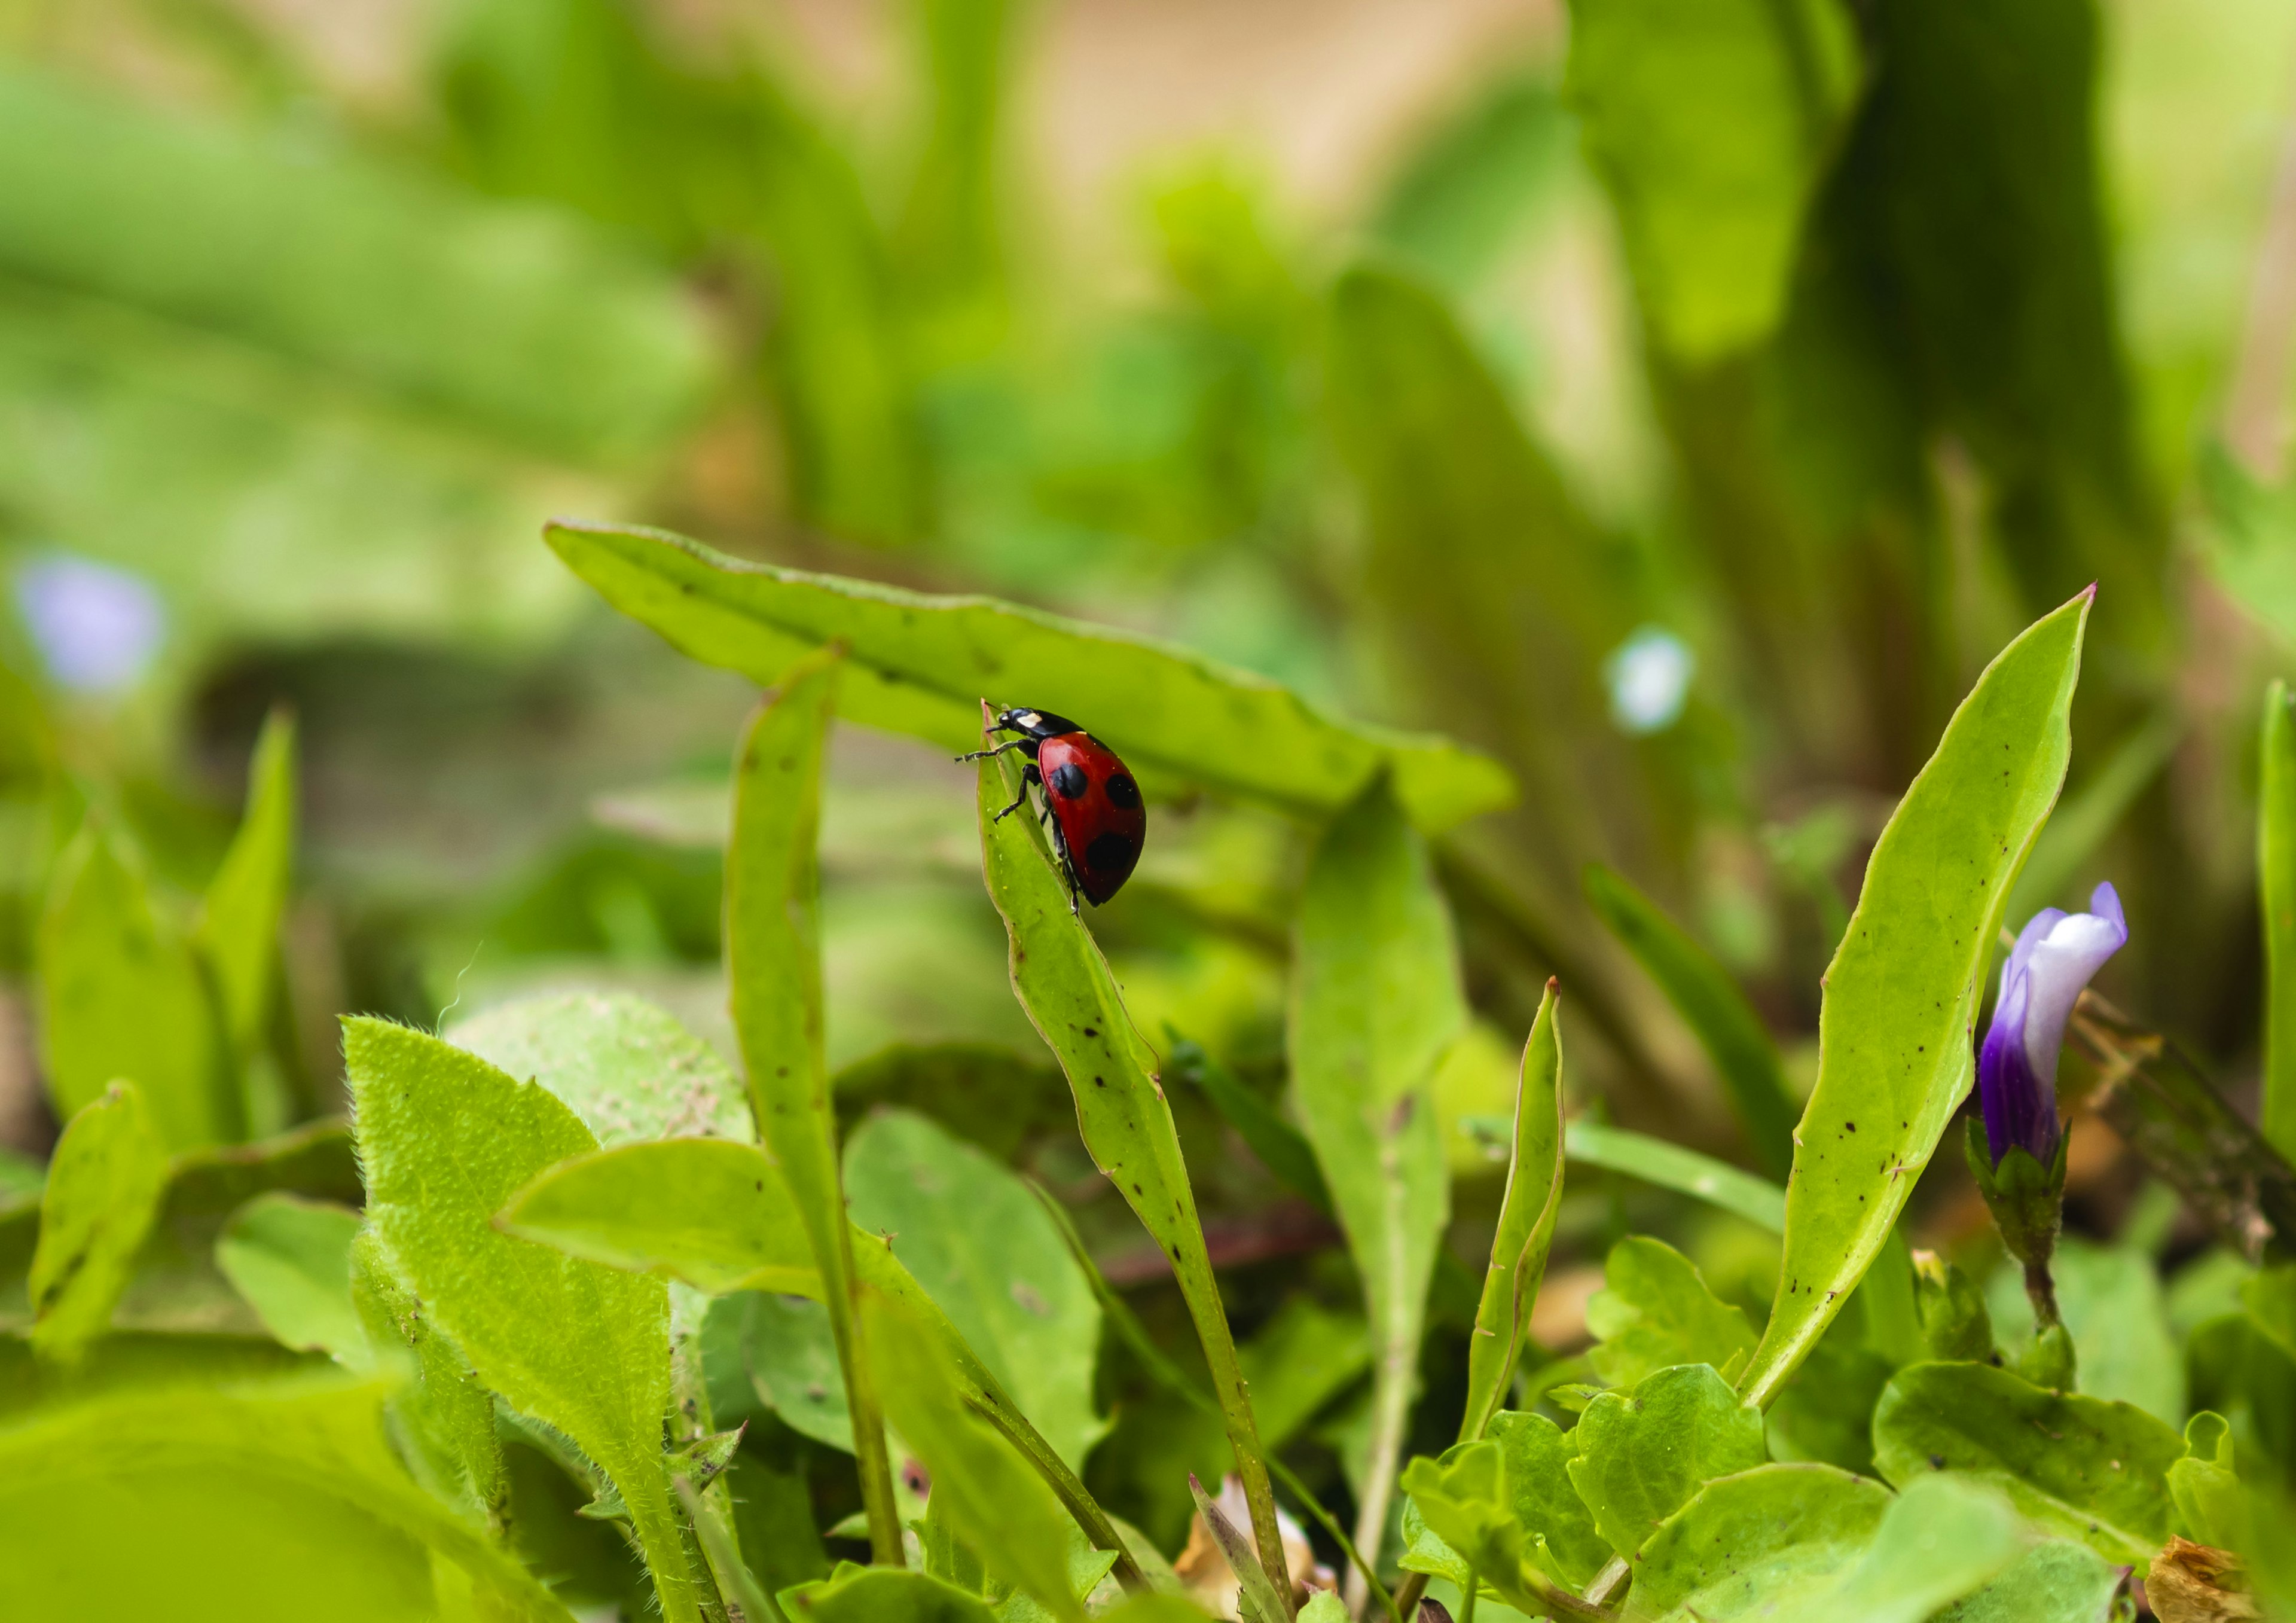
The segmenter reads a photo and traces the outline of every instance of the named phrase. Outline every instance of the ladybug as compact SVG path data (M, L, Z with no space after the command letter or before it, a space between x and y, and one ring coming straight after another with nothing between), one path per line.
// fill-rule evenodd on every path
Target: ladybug
M957 758L972 761L1017 749L1029 758L1020 798L996 815L998 820L1027 805L1029 784L1044 793L1042 816L1050 829L1069 882L1072 914L1079 893L1096 906L1103 905L1121 889L1137 864L1145 834L1145 812L1137 783L1116 754L1070 719L1030 708L1004 709L996 716L991 731L1021 734L991 749Z

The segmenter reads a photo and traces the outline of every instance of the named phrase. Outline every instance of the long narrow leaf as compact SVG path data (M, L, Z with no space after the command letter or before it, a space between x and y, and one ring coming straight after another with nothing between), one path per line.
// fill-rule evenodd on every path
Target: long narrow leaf
M930 596L871 582L736 561L667 532L553 524L545 537L569 566L618 609L653 628L689 656L775 684L811 650L841 640L849 654L837 703L845 717L957 749L971 748L979 699L1031 705L1084 719L1136 768L1293 811L1324 815L1346 803L1382 766L1391 768L1420 826L1444 828L1513 799L1513 781L1491 758L1441 738L1396 733L1328 717L1286 688L1183 649L982 596ZM1249 736L1252 748L1239 752L1222 740Z
M2296 1161L2296 716L2292 716L2290 693L2284 683L2276 679L2267 693L2261 742L2261 787L2259 829L2259 869L2266 947L2265 1057L2261 1127L2267 1139L2284 1157Z
M1156 1075L1154 1056L1132 1025L1109 967L1089 931L1075 914L1035 821L1025 816L996 818L1021 785L1010 755L982 760L979 770L978 801L987 887L1009 930L1011 980L1023 1008L1062 1066L1076 1100L1079 1127L1088 1152L1168 1257L1215 1379L1222 1413L1250 1507L1255 1539L1268 1564L1282 1570L1282 1549L1269 1477L1246 1386L1208 1253L1172 1115Z
M1543 1275L1563 1185L1563 1135L1561 1087L1561 1053L1555 982L1549 980L1522 1055L1506 1184L1469 1349L1467 1400L1458 1439L1464 1443L1477 1440L1504 1402L1521 1352L1529 1316Z
M1825 977L1819 1077L1800 1127L1778 1290L1765 1334L1739 1383L1748 1401L1767 1406L1819 1337L1882 1248L1952 1115L1970 1088L1980 982L2001 927L2011 889L2060 790L2070 755L2070 714L2093 590L2038 621L1996 658L1955 714L1932 757L1908 789L1874 848L1851 926Z
M1370 1464L1359 1501L1357 1543L1372 1547L1382 1538L1415 1382L1427 1299L1448 1205L1448 1180L1431 1086L1437 1063L1464 1025L1465 1009L1449 922L1425 849L1382 780L1331 824L1311 861L1300 915L1289 1035L1297 1103L1362 1278L1374 1356Z
M1788 1090L1775 1046L1755 1011L1723 966L1623 876L1596 865L1584 875L1584 889L1596 914L1650 975L1702 1044L1724 1084L1762 1167L1775 1178L1784 1179L1792 1168L1794 1127L1800 1114Z
M856 1449L873 1555L881 1564L903 1565L900 1528L870 1369L863 1354L852 1300L852 1259L825 1061L818 934L818 815L823 753L837 690L840 654L833 648L789 671L781 690L759 708L737 755L734 823L726 871L726 952L733 1016L748 1075L752 1114L793 1196L819 1271L853 1415Z
M1625 1174L1700 1199L1776 1234L1785 1232L1786 1193L1784 1188L1715 1159L1652 1136L1582 1119L1570 1124L1564 1138L1568 1160Z

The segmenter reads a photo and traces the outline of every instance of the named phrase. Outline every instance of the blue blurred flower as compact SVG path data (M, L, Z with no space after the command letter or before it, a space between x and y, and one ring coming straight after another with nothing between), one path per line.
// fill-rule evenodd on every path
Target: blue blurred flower
M2069 914L2059 909L2044 909L2026 923L2004 969L1999 996L1979 1059L1979 1086L1988 1143L1995 1168L2012 1146L2023 1148L2046 1168L2054 1162L2061 1138L2054 1085L2064 1031L2075 1001L2098 970L2124 945L2128 935L2121 905L2112 885L2098 885L2087 913Z
M1665 730L1681 716L1695 667L1694 654L1680 638L1659 627L1648 626L1637 629L1607 657L1603 668L1614 724L1629 735L1644 735Z
M71 554L53 553L29 560L16 571L14 589L19 610L48 674L60 686L77 693L108 694L131 687L151 666L165 635L165 611L155 588L142 576Z

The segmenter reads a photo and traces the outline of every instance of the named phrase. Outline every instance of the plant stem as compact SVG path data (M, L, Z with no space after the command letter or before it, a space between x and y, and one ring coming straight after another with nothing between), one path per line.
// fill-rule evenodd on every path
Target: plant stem
M1458 1623L1472 1623L1476 1612L1479 1598L1480 1586L1478 1574L1471 1567L1464 1588L1462 1608Z
M2045 1258L2028 1262L2024 1266L2024 1286L2036 1316L2036 1332L2039 1333L2059 1325L2062 1322L2048 1261Z

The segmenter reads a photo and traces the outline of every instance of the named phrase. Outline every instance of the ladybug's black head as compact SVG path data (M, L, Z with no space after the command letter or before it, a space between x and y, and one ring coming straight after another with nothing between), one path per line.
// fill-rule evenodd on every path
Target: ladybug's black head
M1002 710L996 717L996 730L1017 733L1033 740L1039 741L1083 731L1075 723L1062 717L1029 708L1017 708Z

